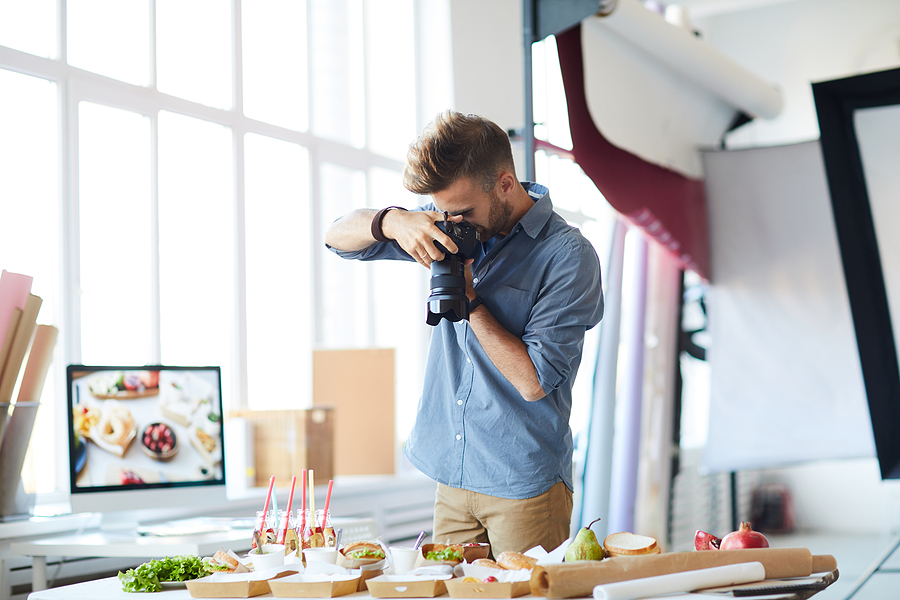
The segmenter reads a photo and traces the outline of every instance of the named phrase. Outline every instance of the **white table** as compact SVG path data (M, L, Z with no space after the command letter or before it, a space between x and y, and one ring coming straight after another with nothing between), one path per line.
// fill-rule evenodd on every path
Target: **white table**
M10 543L11 553L32 557L32 591L45 590L47 585L46 570L46 556L82 557L117 557L158 559L167 556L185 555L208 556L223 548L240 552L250 550L252 529L234 529L226 531L191 535L161 537L96 531L87 533L56 536L37 540ZM130 593L129 598L135 597Z

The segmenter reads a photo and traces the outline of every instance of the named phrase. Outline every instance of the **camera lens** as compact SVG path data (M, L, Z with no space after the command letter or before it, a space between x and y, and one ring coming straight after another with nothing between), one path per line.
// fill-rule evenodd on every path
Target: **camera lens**
M444 253L444 260L431 262L430 294L427 303L427 325L436 326L442 318L455 322L468 318L468 300L466 296L466 284L464 259L473 257L480 237L472 225L464 221L457 223L445 221L436 223L457 245L458 250L457 254L451 254L437 242L436 246Z
M468 318L468 301L465 293L466 285L463 262L452 255L448 256L445 255L445 259L431 263L430 295L427 301L428 314L426 320L427 324L433 326L438 324L442 318L455 322Z

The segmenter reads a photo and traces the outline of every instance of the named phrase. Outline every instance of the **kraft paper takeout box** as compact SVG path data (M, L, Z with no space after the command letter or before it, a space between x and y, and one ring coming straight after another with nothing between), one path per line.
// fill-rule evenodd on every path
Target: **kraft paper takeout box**
M358 585L358 591L365 591L367 588L367 581L384 573L384 569L387 565L387 559L349 559L344 554L343 546L338 553L337 561L337 565L341 566L348 569L361 569L361 574ZM378 542L387 557L389 554L387 549L382 542Z
M447 590L445 585L450 576L439 578L416 577L408 575L383 575L367 580L368 590L374 598L431 598L443 595Z
M359 584L360 575L333 575L331 579L324 580L320 577L313 577L300 574L269 581L269 587L274 597L299 598L331 598L355 593Z
M521 570L517 571L478 566L469 564L460 564L454 571L457 577L447 582L447 590L451 597L462 598L514 598L530 593L530 586L531 570ZM479 579L483 579L490 576L497 578L498 582L464 582L465 577L473 577Z
M186 582L186 587L193 598L248 598L262 595L270 592L269 582L274 579L296 574L296 570L285 570L274 573L272 577L261 579L251 579L253 573L239 574L244 576L239 579L231 577L224 578L217 574Z
M515 598L530 593L530 581L477 583L473 582L465 582L460 578L455 578L446 582L446 587L450 596L454 598Z

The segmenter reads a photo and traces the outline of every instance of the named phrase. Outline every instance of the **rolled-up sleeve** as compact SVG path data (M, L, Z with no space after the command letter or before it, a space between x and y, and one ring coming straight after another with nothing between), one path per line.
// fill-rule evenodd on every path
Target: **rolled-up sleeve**
M570 237L556 255L555 259L546 272L523 337L541 385L546 392L557 388L571 376L580 363L585 332L595 326L602 319L604 304L601 283L601 272L599 260L593 248L582 238Z

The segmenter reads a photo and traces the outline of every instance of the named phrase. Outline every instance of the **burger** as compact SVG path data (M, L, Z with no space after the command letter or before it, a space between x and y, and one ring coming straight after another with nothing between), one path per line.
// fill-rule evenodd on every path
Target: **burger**
M361 541L343 545L342 552L345 558L349 560L358 560L373 561L382 560L386 558L384 550L381 545L376 542Z

